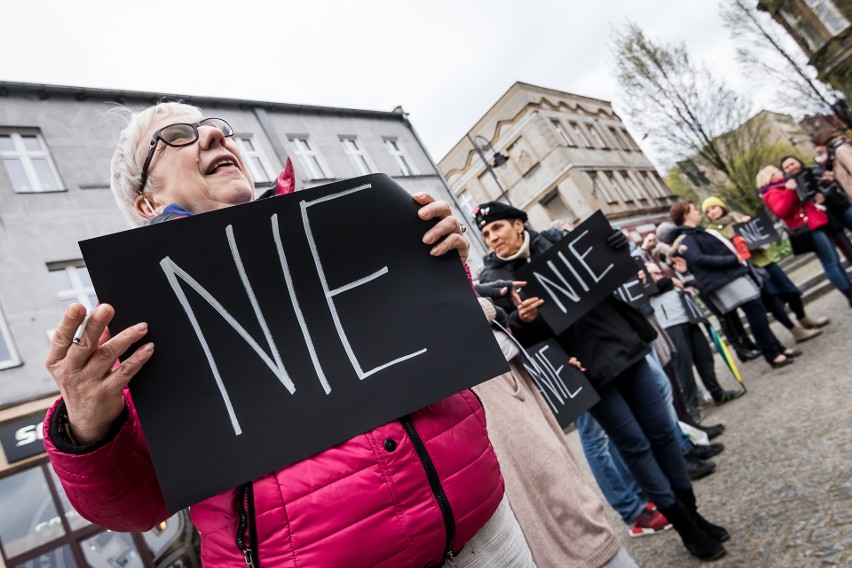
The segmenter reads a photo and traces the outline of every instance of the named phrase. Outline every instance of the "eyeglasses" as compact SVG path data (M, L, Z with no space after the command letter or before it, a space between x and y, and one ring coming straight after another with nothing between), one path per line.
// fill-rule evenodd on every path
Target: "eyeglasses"
M220 118L207 118L195 123L177 123L165 126L154 133L149 144L149 149L142 169L139 193L144 191L148 177L148 170L158 143L161 139L167 146L178 147L191 145L199 139L198 126L210 126L218 129L227 137L234 136L234 131L227 121Z

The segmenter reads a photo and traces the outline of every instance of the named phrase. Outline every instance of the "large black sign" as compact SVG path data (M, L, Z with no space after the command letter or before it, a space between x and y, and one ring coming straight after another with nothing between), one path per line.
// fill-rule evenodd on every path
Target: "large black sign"
M614 231L602 213L597 211L543 254L517 272L517 279L528 281L522 292L525 297L538 297L546 300L538 311L556 335L560 334L595 305L631 277L636 275L636 267L627 250L616 250L606 245L606 240Z
M418 206L407 192L382 173L283 196L80 242L99 299L116 307L113 332L144 320L150 324L147 340L156 343L156 353L130 385L168 508L174 511L313 454L508 370L456 254L433 258L421 238L430 225L417 218Z
M748 221L741 223L733 224L732 228L736 234L741 235L744 239L749 250L755 250L764 245L782 240L780 236L774 228L772 221L764 213L759 216L753 217Z
M13 463L44 452L43 434L42 425L45 415L43 413L38 415L10 422L0 425L0 441L7 459L8 463Z
M630 277L627 281L615 290L615 295L624 302L629 304L636 308L641 310L643 306L649 303L649 296L656 294L658 289L646 267L644 261L638 258L633 257L636 267L636 273ZM639 277L640 271L644 275L644 279Z

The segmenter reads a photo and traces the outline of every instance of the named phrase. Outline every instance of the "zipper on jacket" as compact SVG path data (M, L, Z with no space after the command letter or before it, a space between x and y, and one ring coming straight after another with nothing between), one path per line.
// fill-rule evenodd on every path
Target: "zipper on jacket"
M484 404L484 403L476 391L472 388L468 389L476 398L480 404L483 410L483 413L487 412L486 411Z
M238 525L236 533L236 546L242 552L247 568L260 568L259 558L257 552L257 540L252 482L248 482L240 486L237 490L235 502L235 507L238 518Z
M451 507L441 484L439 476L424 443L415 428L409 415L399 419L413 444L415 450L423 466L432 491L443 517L447 536L445 552L443 558L453 566L454 562L454 554L451 548L455 538L455 521Z

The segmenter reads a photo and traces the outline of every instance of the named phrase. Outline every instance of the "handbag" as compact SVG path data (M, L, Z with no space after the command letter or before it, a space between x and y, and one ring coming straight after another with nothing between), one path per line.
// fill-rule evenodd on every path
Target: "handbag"
M808 219L803 208L802 213L804 216L804 223L800 226L794 229L785 227L792 251L794 255L798 255L816 251L808 224Z
M759 289L763 288L764 284L769 278L769 272L764 268L755 265L749 262L748 266L750 270L750 275Z

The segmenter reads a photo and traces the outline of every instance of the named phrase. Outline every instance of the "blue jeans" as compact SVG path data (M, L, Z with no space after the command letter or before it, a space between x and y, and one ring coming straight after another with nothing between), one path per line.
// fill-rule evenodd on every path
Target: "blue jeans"
M838 290L845 291L852 286L848 276L841 266L839 257L835 249L832 238L826 233L820 230L811 231L812 240L814 245L816 255L820 261L828 278Z
M620 374L608 384L598 390L601 399L590 411L617 449L641 489L660 508L672 507L677 500L671 488L689 490L691 486L675 425L670 418L665 402L655 381L653 372L647 362L643 359Z
M577 417L575 422L585 456L592 472L606 500L628 526L632 524L642 511L647 501L633 476L627 467L618 451L604 431L588 411Z
M646 361L651 369L656 384L662 396L665 403L671 420L674 425L679 438L682 451L685 453L691 450L693 445L689 437L680 429L679 422L675 408L674 409L672 387L668 377L663 369L658 355L652 346L649 354L646 357ZM672 354L676 357L678 354Z

